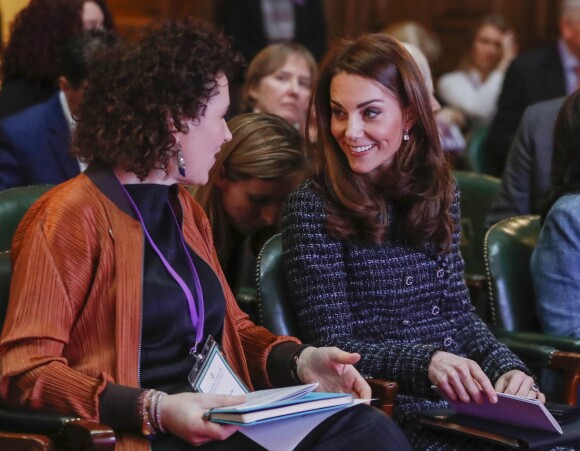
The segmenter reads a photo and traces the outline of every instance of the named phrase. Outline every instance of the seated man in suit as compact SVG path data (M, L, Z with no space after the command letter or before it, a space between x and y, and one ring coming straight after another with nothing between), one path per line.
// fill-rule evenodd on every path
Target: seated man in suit
M501 177L505 166L509 148L514 137L521 118L526 107L535 103L571 94L580 84L580 76L576 74L580 66L580 0L561 0L560 8L560 37L559 42L523 53L512 62L506 74L498 103L498 109L491 125L486 145L486 149L495 167L492 174Z
M523 116L515 138L510 149L500 188L486 217L486 227L490 226L502 219L516 215L539 214L541 200L550 185L550 177L553 142L553 130L557 115L566 97L559 98L538 103L527 108Z
M63 50L63 66L62 73L58 80L60 91L47 101L10 116L0 121L0 190L18 186L37 184L58 184L75 176L84 168L78 160L70 155L71 132L74 126L74 117L82 101L84 83L90 69L90 62L97 50L114 46L118 39L111 31L92 30L84 33L70 42Z

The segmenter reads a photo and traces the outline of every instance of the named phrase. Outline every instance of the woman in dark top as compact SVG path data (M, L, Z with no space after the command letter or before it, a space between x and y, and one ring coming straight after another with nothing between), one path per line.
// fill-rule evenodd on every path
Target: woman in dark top
M211 227L202 209L180 184L197 185L205 183L218 151L232 137L224 119L229 103L228 82L239 63L239 57L231 51L229 42L208 25L191 18L147 30L140 41L110 53L91 73L75 133L75 152L90 165L84 173L54 188L30 209L15 235L12 250L13 274L8 312L0 343L1 366L0 393L3 405L67 413L111 425L117 431L117 449L148 449L151 438L153 449L186 449L203 443L206 449L255 449L259 447L231 425L219 425L203 419L209 408L237 404L244 399L239 396L193 393L187 377L209 335L220 345L235 374L251 389L318 381L322 390L350 392L359 397L370 397L370 388L353 366L360 356L336 349L304 346L294 337L278 337L252 323L238 308L226 282L212 242ZM380 449L407 447L404 437L384 414L362 404L339 412L320 424L300 443L299 448L351 449L358 442Z
M480 403L484 397L496 402L496 391L545 400L528 369L507 347L498 342L486 326L474 313L463 278L463 263L459 250L460 225L459 194L441 149L426 85L413 59L398 41L383 35L366 35L355 41L336 45L323 63L313 100L308 130L317 130L316 140L310 143L316 165L312 179L301 186L287 201L282 222L284 253L290 291L304 338L320 346L335 346L362 354L357 366L363 374L398 381L400 389L395 406L395 415L416 449L469 449L469 442L451 435L424 430L410 419L419 409L444 406L430 386L435 384L451 399Z

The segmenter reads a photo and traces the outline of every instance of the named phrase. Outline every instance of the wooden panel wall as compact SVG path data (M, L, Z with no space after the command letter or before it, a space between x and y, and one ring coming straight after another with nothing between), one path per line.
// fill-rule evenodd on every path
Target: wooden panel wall
M513 24L522 51L540 43L556 39L558 35L557 18L557 1L552 0L323 0L328 22L329 38L344 37L353 38L363 33L380 31L386 26L398 21L414 20L428 27L439 36L443 49L442 56L433 69L435 75L455 68L461 56L468 46L472 31L483 16L490 13L498 13L503 15ZM220 0L125 0L108 0L121 32L131 36L131 29L138 29L149 21L192 14L220 23Z

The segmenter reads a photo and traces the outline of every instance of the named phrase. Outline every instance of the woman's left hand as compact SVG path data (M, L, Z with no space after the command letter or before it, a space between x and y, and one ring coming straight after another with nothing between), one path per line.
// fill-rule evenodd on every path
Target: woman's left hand
M335 347L325 347L319 348L313 347L309 347L302 352L298 360L297 371L299 379L305 383L319 382L318 391L351 393L354 397L366 399L371 398L371 390L368 384L353 365L360 360L360 355L356 353L350 353L341 350Z
M539 390L533 378L518 370L511 370L499 377L495 385L495 389L497 392L514 395L540 400L544 404L546 400L545 395Z

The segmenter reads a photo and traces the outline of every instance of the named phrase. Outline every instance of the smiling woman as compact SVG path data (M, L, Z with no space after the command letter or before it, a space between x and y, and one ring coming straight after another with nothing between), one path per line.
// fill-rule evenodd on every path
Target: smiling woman
M368 35L336 45L323 62L312 104L316 136L307 136L315 161L314 176L289 197L283 212L282 231L285 265L289 290L300 328L307 340L322 346L335 346L362 354L358 368L369 376L396 380L400 388L395 414L415 449L484 449L482 445L453 435L424 430L410 419L421 408L443 407L446 403L433 400L432 384L436 385L451 399L467 402L496 401L495 390L544 400L528 370L520 360L498 341L474 312L463 279L463 263L459 250L460 225L459 194L441 148L427 86L412 57L399 42L385 35Z

